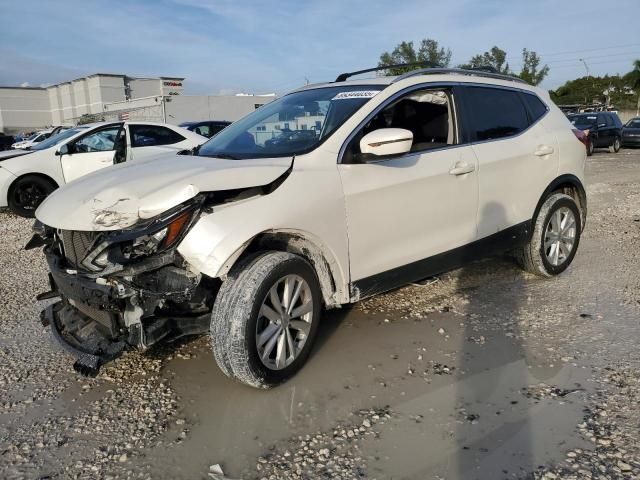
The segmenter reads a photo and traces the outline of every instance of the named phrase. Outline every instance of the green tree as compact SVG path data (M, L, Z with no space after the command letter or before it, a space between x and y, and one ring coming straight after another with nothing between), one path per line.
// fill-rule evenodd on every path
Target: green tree
M523 66L518 76L522 79L533 85L537 85L541 83L544 78L548 75L549 71L548 65L540 66L541 61L539 56L536 52L527 50L525 47L522 52Z
M475 55L470 59L468 63L458 66L461 68L470 68L493 67L498 73L507 74L511 73L509 66L506 60L507 52L494 45L490 50L485 52L482 54Z
M443 67L448 67L450 63L452 53L450 49L441 47L437 41L429 38L421 40L418 50L416 50L412 41L408 42L404 41L397 45L392 52L384 52L380 57L379 66L409 63L424 62L430 65L437 65ZM393 75L399 75L421 67L417 65L412 67L389 68L387 71Z

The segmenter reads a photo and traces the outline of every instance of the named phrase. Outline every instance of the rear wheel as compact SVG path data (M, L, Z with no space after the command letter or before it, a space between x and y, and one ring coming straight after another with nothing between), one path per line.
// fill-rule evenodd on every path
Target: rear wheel
M564 271L571 263L576 253L578 247L582 229L580 211L574 199L567 195L559 193L554 193L548 197L540 209L534 221L533 231L530 239L521 249L518 256L519 263L528 272L545 277L551 277Z
M212 314L211 329L211 339L216 361L225 374L241 382L257 388L269 388L285 381L294 375L306 362L316 335L322 304L320 288L315 272L309 263L300 256L284 252L267 252L246 261L230 272L216 299Z
M587 156L592 156L594 152L594 146L593 141L590 140L587 145Z
M18 215L29 218L33 218L36 210L40 203L58 187L50 180L36 175L27 175L16 180L10 187L8 197L8 205L11 210Z
M621 141L619 137L615 137L615 138L613 142L609 147L609 151L612 153L618 153L621 147Z

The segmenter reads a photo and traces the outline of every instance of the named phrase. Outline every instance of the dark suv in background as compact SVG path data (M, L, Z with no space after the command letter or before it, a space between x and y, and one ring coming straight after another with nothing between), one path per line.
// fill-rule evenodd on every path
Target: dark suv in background
M572 124L578 129L582 130L588 136L587 151L588 156L592 155L595 148L609 148L610 153L617 153L620 149L622 141L622 130L623 126L621 120L615 112L593 112L589 113L570 114L568 117Z
M640 117L635 117L628 121L623 128L622 133L622 145L626 147L640 147Z

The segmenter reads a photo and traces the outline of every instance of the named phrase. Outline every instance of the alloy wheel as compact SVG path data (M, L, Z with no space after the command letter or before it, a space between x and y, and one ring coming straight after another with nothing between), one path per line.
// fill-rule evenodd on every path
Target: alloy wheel
M552 213L545 230L544 243L544 251L547 261L554 266L560 266L568 259L574 247L576 239L577 227L576 219L572 210L566 207L562 207Z
M299 275L286 275L278 280L270 289L260 308L256 325L256 344L259 356L263 364L271 370L281 370L292 364L302 351L308 338L313 320L314 301L309 284Z
M41 187L32 183L26 183L28 184L19 185L16 189L14 193L16 201L16 205L25 210L35 210L46 197L48 193Z

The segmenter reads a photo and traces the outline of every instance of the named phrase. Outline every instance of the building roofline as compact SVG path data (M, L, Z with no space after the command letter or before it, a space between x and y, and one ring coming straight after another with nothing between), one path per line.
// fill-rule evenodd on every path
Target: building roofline
M45 90L49 87L33 87L9 86L0 86L0 89L13 89L32 90Z

